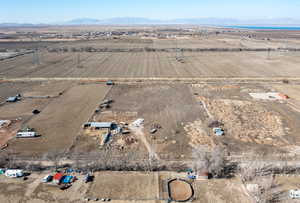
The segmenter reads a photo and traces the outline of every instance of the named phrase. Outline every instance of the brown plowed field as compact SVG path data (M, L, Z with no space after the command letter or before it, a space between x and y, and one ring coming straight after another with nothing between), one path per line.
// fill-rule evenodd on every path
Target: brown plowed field
M73 87L60 97L53 99L41 113L35 117L32 118L27 124L31 127L35 128L37 132L41 134L41 137L33 139L16 139L9 143L9 149L14 150L23 154L40 154L55 151L62 151L66 150L71 146L83 123L87 121L92 114L97 105L103 98L109 89L108 87L99 85L79 85Z
M266 52L212 52L184 53L184 63L178 62L175 57L177 53L157 52L146 52L134 53L130 52L108 53L80 53L80 67L77 66L77 53L52 53L44 52L41 54L41 65L33 65L32 56L31 54L0 62L0 77L11 78L34 77L108 77L112 78L117 77L133 78L138 77L167 77L180 78L184 77L188 78L203 77L278 77L294 77L300 75L300 70L298 66L300 62L299 52L272 52L269 54Z

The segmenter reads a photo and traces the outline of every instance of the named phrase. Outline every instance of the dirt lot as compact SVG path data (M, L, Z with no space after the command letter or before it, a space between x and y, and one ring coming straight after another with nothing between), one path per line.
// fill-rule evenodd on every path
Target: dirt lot
M195 196L196 200L194 200L194 202L205 203L209 202L210 203L217 202L219 203L236 202L236 203L241 202L249 203L252 202L245 190L243 188L242 184L238 178L237 178L227 180L221 179L217 180L201 181L197 181L193 184L195 191Z
M249 96L248 92L267 92L274 91L272 86L247 85L237 86L227 85L223 86L213 85L192 85L192 91L196 94L195 97L206 110L206 119L190 123L186 128L188 134L192 140L192 145L203 144L212 145L218 143L225 145L233 152L255 150L270 151L277 149L286 149L299 142L296 131L298 130L299 120L296 115L300 113L289 107L290 99L283 101L261 101L255 100ZM222 123L222 127L225 131L225 137L208 136L213 134L212 129L207 128L208 124L216 120ZM286 85L282 85L282 91Z
M125 148L119 153L129 152L137 152L142 155L146 153L157 153L160 159L176 159L181 158L190 154L189 140L185 133L183 127L185 123L194 121L202 115L202 109L197 104L192 96L188 86L184 85L125 85L117 85L112 88L106 98L115 101L111 104L111 108L107 111L102 112L93 116L93 120L98 121L108 121L125 122L130 123L139 118L145 118L144 127L140 133L132 132L128 135L124 135L113 137L112 146L121 146L131 137L137 141L137 142L125 144ZM87 143L91 143L88 147L97 148L92 143L85 138L81 138L82 140L75 144L81 148ZM150 134L150 130L153 124L158 124L162 127L154 134ZM92 138L92 142L96 143Z
M110 198L116 200L140 200L138 201L147 200L151 200L158 199L159 194L158 193L158 183L157 174L153 173L153 174L142 173L136 172L105 172L101 173L97 173L96 178L95 176L95 181L90 189L89 188L88 196L102 198Z
M60 96L54 99L44 108L40 114L34 117L29 121L26 124L36 129L36 131L42 135L41 137L35 139L17 140L13 140L9 145L9 149L24 154L39 154L54 151L60 151L67 150L71 146L79 132L83 123L87 121L92 114L98 104L109 90L106 86L96 85L78 85L74 86Z
M38 82L29 82L25 83L0 83L0 103L4 102L8 96L14 96L20 93L27 92L25 91L30 91L32 87L37 86L38 86L42 83Z
M5 145L7 141L14 137L17 131L21 128L25 126L28 121L34 117L32 111L36 109L41 111L55 98L59 96L59 93L63 92L70 87L71 83L67 82L58 82L54 83L48 82L31 82L25 83L19 82L21 83L0 83L0 90L1 100L4 101L9 96L14 96L17 94L21 94L22 96L21 100L15 103L7 103L3 102L0 107L1 114L0 119L6 120L10 120L13 122L8 127L1 129L0 133L1 141L0 140L1 146Z

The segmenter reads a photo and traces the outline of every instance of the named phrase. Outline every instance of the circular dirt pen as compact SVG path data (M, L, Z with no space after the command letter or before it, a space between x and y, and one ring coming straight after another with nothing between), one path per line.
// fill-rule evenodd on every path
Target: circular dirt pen
M192 185L186 181L181 179L173 179L168 182L168 188L169 198L173 201L180 202L184 202L188 201L193 197L194 193L194 191Z

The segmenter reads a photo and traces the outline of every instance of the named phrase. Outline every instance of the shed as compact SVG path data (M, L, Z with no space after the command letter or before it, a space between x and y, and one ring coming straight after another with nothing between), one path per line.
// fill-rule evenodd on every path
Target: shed
M56 173L53 177L53 182L57 184L60 184L63 178L63 174L61 173Z
M73 182L74 178L74 176L64 176L61 181L62 183L67 184Z
M203 172L198 172L197 179L200 180L205 180L209 179L209 173L205 171Z

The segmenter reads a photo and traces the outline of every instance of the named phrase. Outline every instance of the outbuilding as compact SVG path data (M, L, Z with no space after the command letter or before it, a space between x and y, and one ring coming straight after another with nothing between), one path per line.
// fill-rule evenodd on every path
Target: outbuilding
M111 130L113 125L113 123L111 122L89 122L84 124L84 128L92 128L96 130L107 129Z
M56 173L53 177L53 182L56 184L60 184L62 180L64 175L62 174L64 173Z

